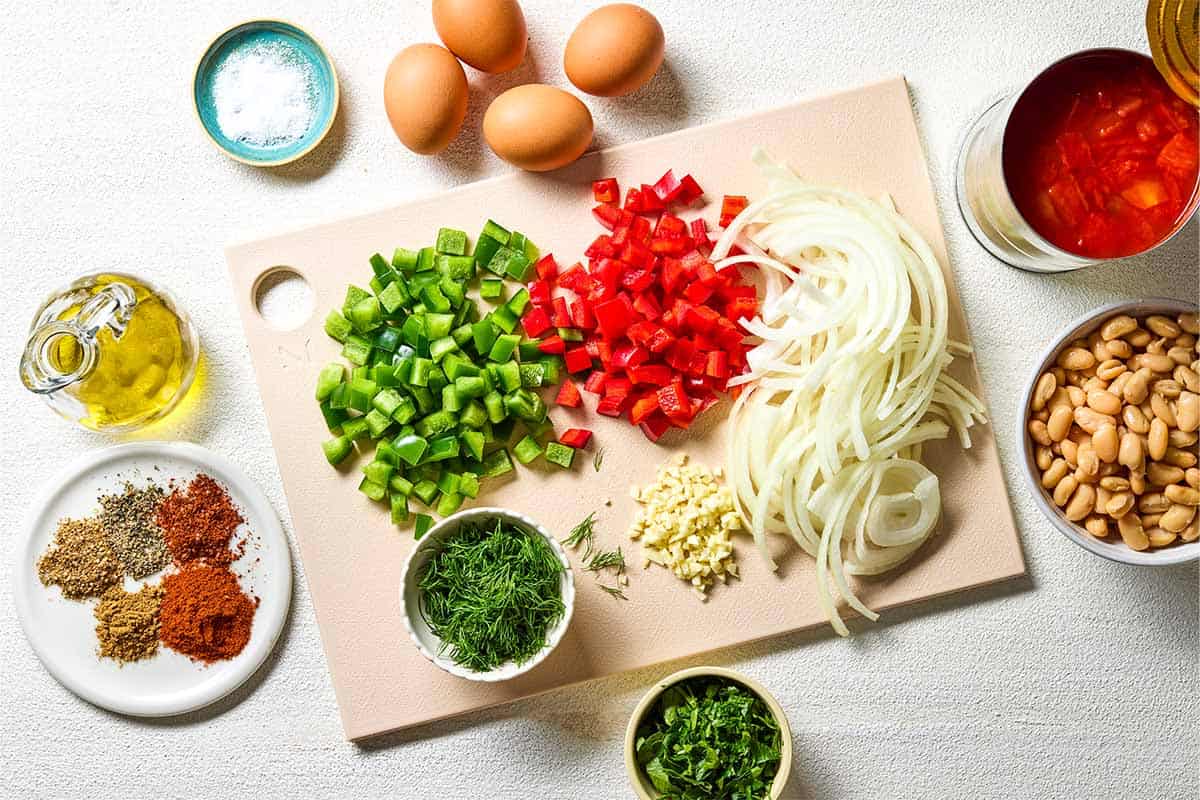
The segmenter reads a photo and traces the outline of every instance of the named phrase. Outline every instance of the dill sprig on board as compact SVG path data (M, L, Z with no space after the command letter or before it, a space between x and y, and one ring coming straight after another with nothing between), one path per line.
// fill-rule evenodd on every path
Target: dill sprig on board
M618 575L624 572L625 566L625 561L620 547L613 551L600 551L595 553L586 563L586 569L590 571L597 572L606 568L615 568Z
M499 520L492 526L464 524L427 563L419 580L420 612L433 633L442 641L441 652L448 653L455 663L477 672L489 671L510 660L520 665L536 655L546 645L546 633L562 619L565 609L561 596L562 565L544 538Z
M591 513L572 529L566 539L562 540L562 544L570 549L578 548L581 544L584 545L584 558L585 562L592 556L595 532L595 511Z
M607 586L608 585L598 584L600 589L614 597L624 600L628 600L628 598L620 588Z
M624 575L626 566L623 554L619 547L613 551L597 550L595 544L595 512L592 512L574 527L566 538L562 540L563 545L569 548L577 549L582 545L584 551L581 561L584 570L593 572L600 588L611 595L623 599L628 599L620 587L611 587L599 583L601 572L606 569L613 569L618 580L623 584L628 582Z
M598 449L593 458L593 466L595 471L599 472L603 463L605 452L605 448L602 447Z

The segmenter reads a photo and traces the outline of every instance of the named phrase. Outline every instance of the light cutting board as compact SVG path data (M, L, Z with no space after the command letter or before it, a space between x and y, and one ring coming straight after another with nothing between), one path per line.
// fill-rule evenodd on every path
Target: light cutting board
M591 452L582 454L573 470L519 468L518 478L487 486L477 502L520 509L562 537L589 511L598 511L600 543L609 548L622 543L632 565L626 603L599 591L591 574L576 570L577 604L571 629L552 657L528 674L501 684L472 683L444 673L423 658L405 635L399 600L402 562L413 545L411 533L391 526L385 509L357 493L358 465L340 472L326 465L318 444L328 437L311 392L320 366L338 357L339 347L321 331L326 310L340 306L347 283L366 284L371 253L430 244L441 225L477 232L488 217L524 233L566 265L576 260L599 229L590 216L590 181L607 176L650 183L668 167L695 175L714 203L701 211L714 224L721 193L761 196L764 184L748 156L758 144L811 180L893 197L900 211L928 239L947 271L956 338L968 339L906 85L899 77L736 120L694 128L594 153L553 174L513 173L386 210L228 248L229 265L347 737L358 739L476 710L578 682L827 623L817 604L812 561L782 537L773 542L781 567L769 573L746 537L737 548L742 580L713 590L707 603L661 568L641 569L640 547L623 534L635 511L629 486L648 483L663 460L679 450L715 467L723 462L725 403L713 409L687 434L673 432L655 445L627 423L590 414L596 399L586 394L585 410L553 409L556 427L591 426L606 454L600 472L593 471ZM877 611L1022 575L1024 565L990 427L975 430L973 448L966 453L951 443L928 448L926 462L941 479L944 512L941 531L910 565L892 574L858 584L860 597ZM315 292L317 311L300 329L283 332L271 328L255 309L254 286L265 274L282 265L303 274ZM961 378L982 396L975 368L960 365Z

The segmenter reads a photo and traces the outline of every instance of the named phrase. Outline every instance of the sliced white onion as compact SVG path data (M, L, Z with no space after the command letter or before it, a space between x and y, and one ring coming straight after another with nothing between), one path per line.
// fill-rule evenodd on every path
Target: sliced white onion
M767 178L769 194L740 213L715 244L712 257L718 269L752 265L763 271L765 288L759 317L741 324L761 342L748 354L749 371L730 382L746 387L732 408L728 437L727 472L737 508L763 557L774 568L767 543L768 535L789 535L817 561L819 599L835 630L848 634L837 608L839 600L871 620L877 616L855 596L845 576L880 574L906 561L934 532L942 508L937 477L919 463L922 443L956 432L964 448L970 446L968 428L985 420L982 402L945 371L956 356L970 355L967 346L949 339L949 299L942 271L930 247L885 197L876 201L849 191L807 184L760 152L754 156Z

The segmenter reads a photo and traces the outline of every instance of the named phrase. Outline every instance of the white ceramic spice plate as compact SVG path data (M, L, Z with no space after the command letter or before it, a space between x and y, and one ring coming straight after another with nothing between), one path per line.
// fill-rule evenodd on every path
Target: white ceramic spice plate
M150 442L118 445L83 454L49 482L31 504L17 548L13 585L17 613L31 646L52 675L71 691L97 706L121 713L142 716L168 716L195 710L222 698L246 681L268 657L283 627L291 597L291 560L287 539L272 507L257 486L229 460L198 446L185 443ZM232 566L246 592L259 600L248 645L237 657L205 666L162 646L154 658L122 665L98 656L93 611L96 600L76 601L64 598L58 587L45 587L37 577L36 563L52 540L59 519L95 514L100 494L119 493L126 480L140 486L151 480L164 486L169 479L185 483L202 471L224 485L246 521L234 538L247 537L244 555ZM126 589L133 590L143 582L125 578ZM161 576L152 576L145 582L157 582Z

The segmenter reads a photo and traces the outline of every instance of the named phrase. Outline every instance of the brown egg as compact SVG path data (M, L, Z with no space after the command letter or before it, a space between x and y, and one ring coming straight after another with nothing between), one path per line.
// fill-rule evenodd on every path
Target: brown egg
M497 97L487 109L483 122L484 137L498 156L517 167L532 171L546 171L561 167L577 159L590 144L593 133L592 117L586 106L574 95L557 88L541 84L528 84L512 88Z
M428 155L440 152L457 136L466 114L469 92L466 76L460 63L447 49L434 44L415 44L401 51L389 65L384 82L384 102L386 113L394 131L404 145L415 152Z
M584 93L601 96L616 96L631 93L646 83L658 69L663 60L665 42L663 30L657 19L647 11L633 4L618 3L597 8L582 20L571 35L565 48L564 67L569 80Z
M439 36L448 49L464 62L479 70L490 73L506 72L519 66L524 59L527 43L527 29L521 8L517 0L433 0L432 11L434 24Z

